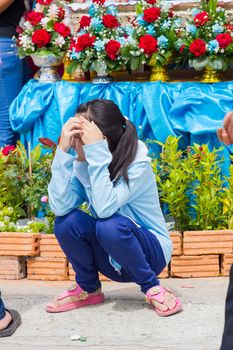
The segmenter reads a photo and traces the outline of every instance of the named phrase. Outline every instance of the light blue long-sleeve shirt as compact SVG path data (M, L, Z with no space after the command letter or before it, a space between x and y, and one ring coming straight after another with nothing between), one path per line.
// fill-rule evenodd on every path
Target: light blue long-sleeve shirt
M75 157L68 153L64 152L58 147L55 156L52 167L52 178L48 188L49 192L49 201L51 209L57 216L64 216L85 202L89 203L89 208L93 216L97 218L107 218L116 213L128 217L139 225L147 229L156 235L161 245L165 259L167 264L170 261L172 252L172 243L169 236L160 206L155 176L150 163L152 159L147 156L148 150L142 141L138 141L138 148L136 156L134 160L130 165L128 169L129 187L126 183L123 177L114 185L110 178L108 167L112 160L112 155L108 147L107 141L103 140L96 143L83 146L86 162L78 162Z

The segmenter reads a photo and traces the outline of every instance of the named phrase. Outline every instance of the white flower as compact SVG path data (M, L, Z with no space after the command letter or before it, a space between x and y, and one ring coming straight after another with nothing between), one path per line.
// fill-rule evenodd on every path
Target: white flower
M31 37L27 35L21 35L19 38L20 44L23 48L27 49L28 48L32 45Z
M31 23L29 21L25 21L24 26L26 30L33 31L33 27Z
M70 18L66 17L63 21L63 22L65 25L70 27L71 26L71 22Z
M5 226L4 222L0 221L0 227L5 227Z
M43 12L43 7L44 9L43 5L42 5L38 3L37 2L34 8L34 11L39 12Z
M48 14L49 18L52 19L57 19L59 13L59 9L57 5L53 4L49 7Z
M46 17L42 18L40 22L43 27L45 28L50 20L50 18L49 17Z
M65 41L64 37L63 37L60 35L54 40L55 44L56 45L61 48L65 43Z
M8 207L7 209L9 213L13 213L13 211L14 211L12 207Z
M4 216L4 220L9 221L10 221L10 217L8 216Z

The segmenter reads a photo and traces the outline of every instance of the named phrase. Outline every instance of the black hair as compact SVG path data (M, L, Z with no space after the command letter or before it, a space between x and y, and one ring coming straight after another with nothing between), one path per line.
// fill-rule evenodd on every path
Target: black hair
M117 182L122 175L127 183L129 182L127 171L128 167L133 161L137 152L138 138L136 129L133 123L124 117L117 105L112 100L99 99L95 99L79 106L76 113L85 113L88 119L94 121L107 139L110 152L112 153L113 158L111 163L109 166L110 177L111 181Z

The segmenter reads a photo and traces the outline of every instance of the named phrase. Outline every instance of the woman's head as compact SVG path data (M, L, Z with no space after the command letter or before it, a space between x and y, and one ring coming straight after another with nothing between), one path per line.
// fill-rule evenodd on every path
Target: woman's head
M96 99L79 106L77 110L77 114L83 114L84 117L91 121L94 121L107 139L109 148L113 156L112 162L109 167L110 175L111 180L118 180L122 175L128 183L127 168L131 164L135 157L137 149L137 134L135 126L123 116L117 105L113 101L102 99Z

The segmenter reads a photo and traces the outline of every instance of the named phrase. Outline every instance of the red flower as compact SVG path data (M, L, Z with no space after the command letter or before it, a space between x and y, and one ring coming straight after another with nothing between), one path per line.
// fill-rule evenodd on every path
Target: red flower
M150 56L158 50L157 41L152 35L148 34L142 36L139 41L139 47L144 50L145 54L149 55Z
M193 53L195 57L199 57L205 54L206 50L206 45L204 41L200 39L195 39L190 46L190 48L189 48L191 53Z
M92 0L92 3L96 3L101 5L105 5L104 4L106 0Z
M35 30L35 31L32 35L32 42L38 46L40 48L47 45L51 40L51 36L48 31L47 31L44 29L37 29L39 30Z
M42 5L46 5L45 6L50 4L53 0L37 0L37 4L38 3Z
M111 60L115 60L119 51L121 47L121 45L118 41L114 40L110 40L105 46L105 48L107 55Z
M10 152L14 151L16 147L13 145L10 145L6 146L2 149L2 153L4 156L8 156Z
M148 3L152 5L153 5L158 1L156 0L146 0L147 2Z
M197 27L200 26L204 25L209 19L208 14L207 12L203 12L196 14L194 18L194 22Z
M25 14L25 20L28 21L34 26L38 25L43 17L44 17L44 14L42 12L30 11Z
M179 53L182 54L186 46L184 45L186 44L183 44L180 46Z
M18 34L22 34L24 30L23 29L22 27L18 26L16 27L16 31Z
M61 7L59 7L59 9L58 18L62 20L63 19L64 19L65 14L65 10Z
M107 15L104 15L102 19L102 23L103 23L105 27L110 28L115 28L119 27L120 24L119 23L117 19L114 15L109 14L105 14Z
M226 34L219 34L216 36L216 40L217 40L221 49L223 49L228 48L226 47L232 43L232 38L230 34L228 33L224 33Z
M81 17L80 22L80 28L82 29L86 27L89 27L91 22L91 18L88 16L85 15Z
M75 48L76 52L79 52L84 50L89 47L92 47L94 42L95 42L96 37L95 36L91 36L88 32L87 34L84 34L78 37L77 42L72 46Z
M54 30L58 33L65 38L65 37L69 36L71 32L70 28L63 23L55 23L54 26Z
M173 16L174 18L174 13L172 9L171 8L168 14L168 17L172 18Z
M157 20L160 16L161 12L160 8L154 7L150 8L149 8L144 11L144 13L143 20L147 22L151 23Z
M231 32L233 32L233 25L229 24L225 24L226 29Z

